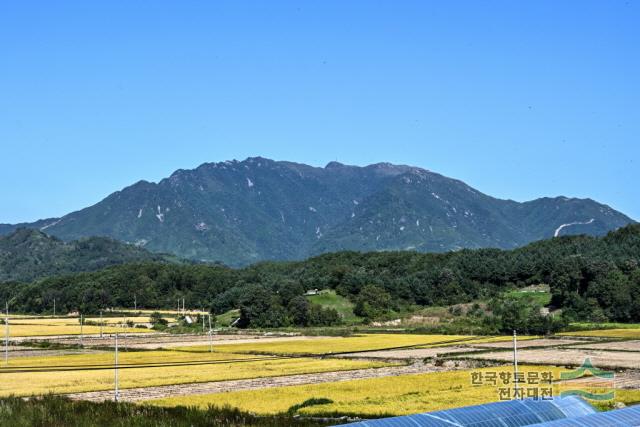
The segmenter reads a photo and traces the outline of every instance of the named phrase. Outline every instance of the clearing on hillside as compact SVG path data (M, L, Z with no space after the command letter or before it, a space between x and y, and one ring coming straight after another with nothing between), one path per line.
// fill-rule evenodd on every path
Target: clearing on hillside
M320 305L327 308L333 308L338 312L346 324L355 324L362 323L362 319L354 314L353 310L354 304L346 298L337 294L334 290L324 290L316 295L310 295L306 297L312 303Z

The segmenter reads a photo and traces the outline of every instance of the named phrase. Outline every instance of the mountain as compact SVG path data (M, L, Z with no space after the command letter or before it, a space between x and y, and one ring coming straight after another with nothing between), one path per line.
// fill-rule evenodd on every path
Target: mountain
M93 237L67 243L37 230L20 228L9 235L0 237L0 281L29 281L47 276L77 272L95 271L108 266L137 261L167 261L173 258L165 255L153 254L143 249L107 238L101 237Z
M348 249L367 251L412 249L423 252L488 247L509 249L556 235L581 234L599 235L633 222L629 217L593 200L561 197L539 199L523 203L490 197L457 180L417 167L382 163L361 167L332 162L323 168L256 157L244 160L204 164L193 170L179 170L157 183L142 181L112 194L97 204L62 217L27 225L66 240L71 240L89 236L107 236L155 251L172 253L187 258L206 261L220 261L233 267L264 260L284 260L301 259L326 252ZM16 227L4 225L0 230L5 233Z

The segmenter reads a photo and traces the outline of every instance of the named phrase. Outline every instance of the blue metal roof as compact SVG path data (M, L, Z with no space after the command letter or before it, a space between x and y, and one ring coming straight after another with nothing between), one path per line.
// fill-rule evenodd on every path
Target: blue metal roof
M574 396L563 398L557 398L549 400L513 400L425 413L412 415L380 419L366 420L345 425L353 427L491 427L519 427L545 423L551 421L584 416L596 413L595 409L581 398Z
M633 427L640 426L640 405L622 409L597 413L589 415L572 418L561 419L535 425L537 427L623 427Z

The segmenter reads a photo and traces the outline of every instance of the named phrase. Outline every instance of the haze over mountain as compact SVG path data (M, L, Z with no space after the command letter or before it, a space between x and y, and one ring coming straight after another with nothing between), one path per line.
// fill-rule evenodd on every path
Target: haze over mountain
M58 218L19 225L38 229L68 241L90 236L106 236L156 251L172 253L182 257L207 261L220 261L233 266L244 265L258 261L299 259L326 252L346 249L367 251L386 250L448 251L464 248L494 247L508 249L555 235L578 234L601 235L632 222L629 217L593 200L562 197L543 198L523 203L490 197L457 180L417 167L382 163L359 167L332 162L323 168L257 157L244 160L204 164L193 170L178 170L158 183L142 181L114 193L95 205ZM0 234L12 232L18 225L0 225Z

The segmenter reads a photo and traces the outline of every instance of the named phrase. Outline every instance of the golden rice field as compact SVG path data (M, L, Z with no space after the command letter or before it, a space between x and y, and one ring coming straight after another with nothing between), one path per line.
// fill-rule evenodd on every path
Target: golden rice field
M121 324L124 322L132 322L135 324L139 324L150 323L151 319L149 316L136 316L134 317L103 317L102 319L99 317L88 317L84 320L87 322L92 322L98 324L102 323L105 324ZM163 316L163 319L170 323L174 322L176 321L175 317Z
M457 344L464 345L481 344L503 342L511 342L514 338L511 336L493 336L479 337L475 338L472 336L466 338L462 340L458 343L454 343L456 346ZM452 345L445 342L440 343L436 343L419 346L415 348L432 348L436 347ZM518 336L518 341L524 341L542 338L543 337L537 336Z
M310 385L279 387L264 389L178 397L155 400L144 402L150 404L164 406L197 406L205 409L210 404L222 406L226 405L259 414L272 414L285 412L291 407L312 398L329 398L333 403L307 407L300 410L301 414L318 416L333 413L375 416L386 415L402 415L484 403L499 400L499 387L509 387L502 385L471 385L471 372L480 372L511 373L511 367L497 367L472 370L465 370L376 378ZM521 372L551 372L558 379L563 368L543 366L521 366ZM530 385L531 388L550 387L547 385Z
M119 366L142 364L170 363L212 361L241 359L243 360L262 359L266 357L258 355L241 355L214 353L197 353L193 354L168 350L142 351L127 351L121 348L119 352ZM112 365L114 361L114 353L110 350L105 352L37 357L22 357L10 358L6 366L3 359L0 364L0 375L4 375L5 371L34 367L44 368L48 366L65 366L76 367ZM127 341L120 340L121 345Z
M138 364L161 364L156 367L135 367L119 370L120 388L129 388L265 377L380 367L390 365L385 363L357 361L338 359L318 359L306 358L286 359L260 356L213 353L191 353L168 351L122 352L119 352L119 362L122 367ZM67 393L106 390L112 389L114 385L113 353L99 353L95 354L19 358L11 359L8 368L0 367L0 396L13 395L20 396L49 393ZM24 372L30 370L43 370L55 366L64 366L67 370L55 372ZM72 370L79 367L90 368L94 366L108 368L97 370ZM208 364L197 362L213 362Z
M10 318L9 323L12 325L35 325L58 326L62 325L73 326L79 326L80 324L79 318L53 318L42 317L38 318ZM150 316L124 317L120 317L103 317L102 319L99 317L88 317L84 319L85 325L88 323L92 323L108 325L116 325L125 323L130 321L135 324L150 323ZM175 319L170 317L162 317L169 322L175 321Z
M80 335L81 331L79 322L73 325L57 324L12 324L10 321L9 328L9 337L16 337L50 336L63 335ZM101 330L105 333L153 333L153 330L140 328L127 328L112 326L103 326ZM85 325L82 328L82 333L86 335L91 334L100 334L101 326ZM5 325L0 325L0 335L4 337L5 331Z
M206 311L198 310L188 310L182 311L166 309L152 310L154 309L136 309L138 310L130 309L118 309L117 311L125 313L133 313L150 314L156 312L160 313L164 315L172 315L174 316L186 314L189 315L195 315L202 314L206 315L210 314Z
M569 336L592 337L612 338L629 339L640 339L640 328L636 329L626 328L621 328L617 329L606 329L598 330L578 331L561 333L558 335Z
M9 337L55 336L53 335L79 335L81 331L79 319L74 317L38 317L30 316L12 315L9 319ZM85 319L85 323L82 328L82 333L87 334L99 334L101 329L99 323L103 324L102 331L105 333L149 333L154 331L148 329L123 327L128 320L136 324L144 324L150 322L150 316L126 317L118 317L110 316L108 317L89 317ZM3 325L0 325L0 336L5 332ZM173 321L174 319L166 317L166 321Z
M492 336L490 337L481 337L464 342L464 344L482 344L498 342L512 341L514 337L510 336ZM524 335L522 336L518 336L517 339L519 341L523 341L537 339L543 338L540 336L528 336Z
M614 402L619 402L623 403L628 406L638 404L640 403L640 390L634 389L619 389L615 391L615 397ZM610 409L610 402L604 402L600 403L596 402L592 402L598 407L602 409Z
M219 352L249 354L310 355L363 351L392 348L396 347L441 344L466 340L473 337L458 335L427 335L405 334L366 334L347 337L338 337L316 338L305 340L274 342L214 345L214 351ZM209 351L209 345L201 346L180 347L176 350L199 352Z

